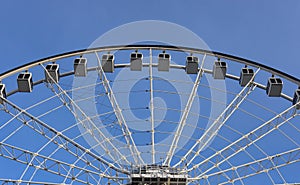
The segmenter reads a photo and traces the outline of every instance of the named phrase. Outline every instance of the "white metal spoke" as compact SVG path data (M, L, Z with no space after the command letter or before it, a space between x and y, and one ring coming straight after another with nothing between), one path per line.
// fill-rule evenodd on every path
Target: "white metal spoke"
M258 68L257 70L251 79L247 84L240 92L231 102L217 118L205 132L182 159L174 166L178 166L181 163L185 161L192 151L198 146L198 148L196 154L186 163L188 167L197 156L207 145L213 138L218 132L221 128L231 116L237 110L240 105L254 89L257 86L252 83L255 77L259 70Z
M154 122L154 102L153 95L153 78L152 61L152 50L150 47L149 53L150 57L149 68L149 72L150 90L150 110L151 118L150 116L151 122L151 138L152 152L151 150L152 156L152 163L155 164L155 139Z
M48 84L50 88L57 96L68 109L74 116L82 122L82 126L86 128L87 130L96 131L96 133L100 134L102 140L106 140L105 136L102 132L95 124L91 119L73 100L60 85L53 80L50 74L48 74L50 78L51 78L53 83ZM129 161L126 158L113 143L112 144L110 140L107 140L108 143L113 149L115 151L121 156L119 157L130 165ZM108 154L112 159L112 160L116 161L115 157L110 154L112 153L107 151L108 147L103 145L105 144L104 142L101 146ZM100 143L101 141L95 136L94 132L91 132L91 134L96 141ZM79 116L77 113L77 111L83 116L85 121L81 120ZM55 88L54 89L53 84L55 84L59 92L57 92ZM91 125L91 126L96 129L87 128ZM42 66L47 73L48 71L44 68L46 67ZM91 124L85 124L86 121L90 123ZM71 104L75 110L76 109L75 111L72 109Z
M255 143L253 143L253 147L254 146L266 156L268 156L268 154ZM246 150L244 150L245 154L246 154L252 159L250 160L256 161L256 159ZM282 178L282 179L285 183L285 180L282 175L278 169L276 169L276 170L281 178ZM269 177L272 182L273 180L270 174L267 171L267 176ZM241 136L243 136L243 134L235 130L234 132L238 133ZM273 162L271 163L274 165L276 165ZM227 128L230 128L228 125ZM236 170L235 170L236 172L238 171ZM242 179L239 180L242 181ZM260 166L262 167L261 164ZM234 130L233 128L232 130ZM230 141L229 143L231 143ZM228 160L227 162L229 162Z
M200 167L201 169L201 165L205 164L208 160L216 161L215 165L207 169L201 174L196 178L206 175L206 174L217 166L228 160L240 152L244 150L253 144L281 126L296 116L296 110L295 108L297 104L290 107L263 124L238 139L206 159L190 168L186 171L190 171L194 169Z
M88 176L96 175L97 177L114 178L116 178L107 175L102 172L98 171L97 172L93 171L65 162L46 156L17 147L4 143L0 143L0 156L31 166L37 169L38 170L43 170L66 178L75 180L76 181L80 182L84 181L81 179L77 179L74 175L75 172L77 173L81 173L83 172ZM74 173L72 174L68 174L68 169L72 169Z
M110 179L114 180L119 179L119 180L128 179L124 177L119 177L115 176L114 178L107 178ZM85 154L86 153L82 154L80 157L79 155L78 159L72 164L76 165L76 163L80 161L80 160ZM102 170L102 173L105 174L111 169L109 167L104 170ZM100 144L101 146L101 143L97 143L94 147L93 145L89 150L94 149L94 148L99 146ZM114 161L114 163L118 163L121 162L121 159L116 160L118 161ZM122 136L120 136L116 136L110 139L119 139L117 138ZM78 174L74 176L78 176L83 172L78 172ZM87 131L84 133L81 134L83 135L85 134L90 132ZM99 157L103 157L107 154L104 154ZM68 173L68 174L71 173L70 169ZM130 155L126 156L124 157L130 157ZM106 176L110 177L109 175ZM76 136L79 137L81 136ZM104 142L103 140L102 142ZM65 180L66 182L66 179Z
M300 161L300 148L296 148L296 149L291 150L273 155L257 160L237 166L234 166L230 168L221 171L206 175L200 178L209 178L223 174L227 174L230 178L230 180L225 182L219 183L222 184L233 183L238 180L244 179L262 173L267 173L268 171L275 170L284 166L286 166ZM238 177L231 171L238 171L240 177Z
M28 184L32 184L47 185L68 185L66 184L55 182L51 182L31 181L25 180L9 179L2 179L1 177L0 181L1 185L13 185Z
M96 176L99 177L104 177L110 179L121 179L118 177L113 177L108 174L105 174L106 170L100 169L99 168L94 166L94 162L96 162L96 159L94 159L90 161L88 161L82 158L85 158L86 153L82 153L82 155L81 156L77 156L76 155L77 159L73 164L67 164L73 168L66 169L68 168L64 168L67 173L64 177L65 177L65 181L71 178L67 178L70 176L71 173L72 177L78 178L80 175L85 175L87 179L89 177L93 179L96 183L97 181L93 175L90 175L84 171L77 170L79 174L74 174L77 172L73 170L74 166L76 167L76 163L79 161L83 161L86 163L86 167L89 167L87 166L94 168L97 172L92 171L91 174L96 173ZM89 134L88 130L84 132L86 133L82 133L72 139L74 141L84 135ZM73 127L78 126L76 125L81 123L79 121L78 123L73 125L62 131L62 133L63 133ZM57 152L60 148L61 147L57 147L51 154L47 156L49 158ZM43 166L47 161L47 159L42 161L40 166ZM102 143L98 143L98 144L89 149L90 150L95 149L93 148L97 147ZM36 169L32 176L30 180L32 180L33 176L37 172L39 168L36 168ZM79 168L85 169L85 167L81 167ZM117 162L121 162L119 161L114 161ZM99 180L101 179L103 178L99 178ZM104 157L102 156L101 156L99 157ZM90 171L89 169L88 172Z
M173 184L173 180L181 184L237 184L244 185L248 183L265 180L265 183L281 185L300 185L296 169L300 164L300 129L297 123L300 118L300 79L265 65L250 60L224 53L202 49L176 46L139 44L123 46L110 46L67 52L28 63L0 74L0 151L3 162L3 171L0 175L0 184L62 184ZM134 72L138 75L125 75L133 72L124 69L129 69L131 62L124 62L129 53L132 60L134 50L143 53L149 52L149 62L142 61L142 70L147 73ZM170 64L170 72L156 74L154 69L161 63L153 63L153 54L169 50L175 63ZM188 75L187 65L181 64L185 52L199 56L197 75ZM116 72L106 73L99 54L114 53L117 60L114 66ZM225 79L220 81L226 86L212 86L211 79L201 79L204 74L214 74L217 69L225 73ZM226 59L213 69L204 68L204 62L217 58ZM20 168L15 176L5 170L10 164L16 163L16 168ZM133 103L126 99L118 101L120 97L129 93L140 102ZM232 98L227 103L217 100L218 92ZM214 117L209 116L215 105L225 107ZM76 87L72 85L72 76L78 80L88 82ZM96 112L80 105L96 105ZM251 79L252 70L240 69L244 65L255 71ZM198 106L199 100L203 109L193 110L194 106ZM145 97L150 98L149 106L144 105ZM280 140L275 146L269 146L269 142ZM44 67L52 62L59 69L52 66ZM157 106L154 97L159 97ZM243 82L244 78L248 81L247 86ZM53 70L57 70L55 75L51 75ZM247 124L237 124L245 120ZM147 155L149 164L145 164ZM238 122L231 125L229 121ZM161 123L156 128L155 123ZM142 124L148 124L148 129ZM245 87L240 88L241 82ZM89 96L87 92L93 92ZM240 80L240 84L235 83Z
M28 107L25 109L24 110L28 111L28 110L38 106L39 105L40 105L46 102L51 100L57 96L55 95L52 96L37 103ZM22 112L18 112L20 113L13 115L13 117L5 123L4 124L0 126L0 130L2 129L10 123L16 118L21 115ZM6 105L3 105L3 109L5 112L6 108ZM50 109L49 113L51 111Z
M116 117L124 135L124 137L126 141L132 155L137 165L139 163L145 164L144 163L143 159L142 159L139 151L138 150L132 137L132 133L130 131L122 113L122 111L120 107L119 106L108 80L105 73L102 68L101 62L97 52L95 52L96 58L97 56L98 66L98 74L101 79L102 77L103 83L104 81L103 85L106 91L108 97L115 112Z
M260 151L267 157L269 156L264 150L255 143L253 143L253 147L254 146ZM283 182L287 182L286 181L282 175L278 168L275 168L275 170L278 174L278 178L279 176ZM271 181L274 183L274 181L270 174L267 172L267 174ZM276 165L272 159L271 162L270 160L271 165L276 166ZM259 164L261 168L262 166L263 168L263 165Z
M86 154L94 159L97 159L100 163L110 167L121 173L128 174L127 170L121 169L101 158L100 157L79 144L66 136L63 133L56 130L37 118L6 99L2 98L5 102L6 103L6 107L11 106L9 107L17 112L16 114L21 113L18 117L21 116L28 119L24 123L35 131L39 133L50 140L54 137L53 143L63 148L67 151L72 153L74 155L79 157L79 153L86 153ZM16 115L10 111L7 109L5 109L13 115ZM31 121L28 120L33 120Z
M192 89L186 105L184 109L184 111L179 124L174 135L174 138L171 145L166 158L164 162L164 165L170 165L172 158L177 147L178 142L181 134L186 123L186 120L188 116L193 103L194 99L197 94L197 90L203 74L203 67L206 56L206 53L203 57L197 76Z
M6 112L12 116L15 117L16 120L20 120L19 121L43 136L50 140L54 142L54 144L58 145L58 149L61 148L65 149L68 152L74 156L81 159L84 163L88 164L96 170L99 171L100 169L101 168L97 167L91 162L92 160L87 159L85 155L85 159L84 159L81 157L79 157L80 153L76 148L72 150L76 150L75 151L69 150L73 148L72 147L68 148L69 142L67 141L64 142L63 140L59 139L59 143L58 141L54 141L53 138L54 138L55 140L56 136L55 134L52 138L45 134L45 129L44 129L36 124L34 119L28 120L26 118L20 117L21 116L17 111L14 115L11 110L10 112L8 109L5 109ZM64 133L65 132L74 127L75 127L82 123L81 122L77 122L79 123L74 124L60 132L60 134ZM83 134L79 135L75 138L71 139L74 141L80 137L83 136L81 135ZM97 159L93 159L94 163L98 163ZM82 152L82 156L87 154L86 153L86 152ZM37 119L42 116L40 114L37 118ZM15 114L20 116L19 117L14 116L16 115ZM87 148L85 151L89 151ZM85 133L89 133L88 131ZM31 123L33 124L28 124Z
M40 127L35 128L34 126L35 122L34 120L28 120L19 118L21 117L16 117L15 119L26 125L30 128L42 135L48 139L52 141L51 138L46 135L44 134L46 133L41 132L42 128ZM61 143L60 145L56 140L54 143L58 145L57 151L58 150L61 148L65 149L67 151L71 154L75 156L76 157L78 157L78 151L75 152L77 153L72 152L67 146L68 145L68 141L67 140L64 144L60 139ZM87 159L82 159L82 161L92 167L97 171L100 171L100 168L93 165L93 163ZM61 132L62 133L63 133L68 130L74 127L79 126L77 125L81 123L79 121L79 123L72 125L66 129ZM15 116L12 112L7 109L6 110L11 116L15 117ZM74 141L78 138L82 136L80 135L76 136L78 137L71 139ZM43 115L39 115L37 118L41 117ZM30 123L33 122L33 124L31 125L27 124ZM98 160L96 159L92 159L96 162ZM52 155L48 156L51 157L51 156ZM55 137L54 135L53 137Z
M20 126L9 134L6 138L5 138L0 142L5 142L6 141L19 131L20 129L24 127L24 125L22 125Z
M6 138L1 141L1 142L5 142L7 140L15 134L22 128L25 126L23 125L22 125L8 135ZM48 114L62 107L63 106L59 106L46 112L36 117L39 118L43 117L43 116ZM12 119L18 119L17 115L12 117L14 118ZM10 120L3 125L5 125L11 122L11 120ZM31 122L31 121L32 120L28 121ZM0 129L1 131L1 127Z

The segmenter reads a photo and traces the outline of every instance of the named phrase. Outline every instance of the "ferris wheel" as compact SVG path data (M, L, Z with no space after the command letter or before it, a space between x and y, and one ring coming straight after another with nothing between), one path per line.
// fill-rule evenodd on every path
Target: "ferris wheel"
M174 185L197 184L300 184L300 127L299 123L300 95L300 80L276 69L247 59L218 52L186 47L165 45L146 45L140 44L92 48L64 53L38 60L8 71L0 75L0 178L1 184L130 184L134 185L145 184L154 185L169 184Z

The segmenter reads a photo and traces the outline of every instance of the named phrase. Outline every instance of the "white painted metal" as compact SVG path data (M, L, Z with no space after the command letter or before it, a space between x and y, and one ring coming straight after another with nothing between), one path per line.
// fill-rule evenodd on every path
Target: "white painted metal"
M122 113L122 111L117 102L114 94L107 78L104 71L103 71L100 59L97 52L95 52L98 62L98 74L101 79L102 77L103 83L104 81L103 85L106 90L107 93L113 109L114 109L119 124L121 128L127 143L127 144L136 163L137 164L144 164L144 162L139 151L138 150L133 139L130 131Z
M122 158L129 166L130 164L125 157L115 146L114 155L109 156L116 161L114 164L108 164L104 157L91 152L94 146L87 148L80 145L73 140L64 135L64 131L60 132L40 120L40 118L60 109L63 105L58 106L52 110L46 111L38 116L34 116L28 112L30 108L36 107L57 97L64 103L71 113L73 105L76 109L77 101L85 101L94 97L89 97L75 101L68 95L68 92L76 89L64 90L56 81L47 85L53 90L55 95L24 109L20 108L4 97L1 97L2 104L0 108L13 117L0 126L0 130L4 130L14 120L24 123L1 139L0 144L0 156L20 162L28 165L26 169L30 166L34 167L37 171L42 170L65 177L65 183L68 178L72 182L84 183L99 182L95 184L103 184L102 178L112 179L114 183L120 184L121 180L128 180L128 177L117 177L112 171L119 172L126 175L130 174L126 167L118 164ZM290 184L278 170L280 168L299 161L299 143L279 128L283 125L289 123L292 118L299 116L296 108L300 106L299 101L294 101L294 105L258 127L246 134L241 134L241 137L210 156L203 158L200 153L209 143L215 136L219 137L218 132L221 128L227 126L225 123L236 110L240 109L239 105L244 101L247 101L247 96L257 87L267 90L265 85L255 82L254 77L226 108L222 114L216 119L212 125L195 144L192 148L188 148L184 156L179 156L180 161L174 165L177 167L184 163L189 167L181 172L198 174L195 176L191 175L188 181L193 182L200 180L204 180L207 184L211 184L210 179L217 176L222 176L228 180L223 180L220 184L233 183L239 181L240 184L244 184L244 179L262 173L267 173L272 183L276 184L274 180L268 172L272 170L277 171L284 184ZM174 157L179 158L175 154L176 148L179 148L178 141L180 137L186 137L181 135L182 129L189 124L186 121L187 117L193 115L201 116L202 115L190 112L190 107L197 93L197 89L200 84L202 73L213 73L212 69L204 69L203 64L206 55L218 57L260 68L277 76L283 77L283 79L299 85L297 80L265 66L259 65L240 58L227 55L220 53L216 53L198 50L191 48L179 48L164 46L138 46L121 47L117 47L97 48L85 51L73 52L52 57L29 64L8 72L0 76L0 81L10 76L27 70L35 66L65 58L91 53L95 53L98 59L97 52L116 50L144 49L150 51L150 62L141 64L145 67L149 67L150 94L151 150L152 163L156 163L155 155L162 153L155 150L155 135L158 131L155 130L154 125L155 120L154 113L154 97L153 93L157 91L153 86L153 68L158 66L152 62L152 50L163 50L182 51L205 55L192 91L189 95L189 98L184 110L176 110L183 112L177 129L171 145L164 147L170 147L164 164L169 166ZM97 85L103 85L114 110L103 114L115 114L124 136L118 136L111 138L125 137L128 146L134 159L136 164L145 164L135 144L118 103L103 70L100 65L86 70L97 70L103 81ZM24 127L28 127L49 140L37 153L4 143L19 132ZM256 142L261 140L276 129L292 143L298 146L297 149L275 154L270 156L261 149ZM246 149L253 145L268 157L257 159L250 157L254 161L236 166L230 164L230 159L242 151L251 156ZM64 162L51 157L60 148L68 152L78 159L72 164ZM26 181L22 179L26 170L19 180L0 179L3 184L13 183L14 184L24 183L33 184L56 184L49 182L38 182L31 179ZM50 156L44 156L38 153L51 143L55 143L58 147ZM92 124L92 117L86 116L70 128L83 123L88 122ZM97 146L101 146L105 148L109 146L113 147L113 143L105 145L104 138L102 134L103 139L98 140ZM130 67L130 64L123 63L114 65L115 68ZM219 167L224 161L232 167L224 170ZM171 64L169 68L184 69L185 66L175 64ZM231 74L226 74L226 78L239 80L239 77ZM283 93L279 95L289 101L293 101L293 98ZM89 169L79 166L79 161L90 165ZM93 126L89 128L94 132L99 132L100 128ZM72 71L59 75L64 76L73 75ZM87 176L86 180L79 178L84 172ZM187 156L191 155L196 147L198 147L195 154L190 158ZM64 169L64 171L58 171L52 167L59 167ZM202 158L202 162L195 162L196 157ZM17 92L17 91L8 92L8 97ZM256 115L251 115L262 121L263 119ZM77 114L73 111L74 117L81 117ZM42 80L38 80L33 84L39 84ZM82 137L86 132L77 136L76 138ZM268 160L270 165L264 165ZM54 165L49 167L49 161ZM32 163L37 160L41 161L38 163ZM174 134L174 132L169 132L169 134ZM292 129L298 129L296 126ZM217 159L223 159L217 162ZM185 161L188 157L189 161ZM99 176L98 180L95 176Z
M150 47L149 53L150 57L149 66L149 72L150 90L150 110L151 118L150 116L151 122L151 136L152 154L152 163L155 164L155 138L154 121L154 108L153 86L153 78L152 61L152 50Z
M192 89L188 100L183 112L180 122L174 135L174 139L173 140L166 158L164 162L164 165L170 165L172 158L177 147L178 142L183 129L186 123L186 120L188 116L190 110L195 97L196 96L198 87L203 74L203 67L206 56L207 55L204 55L195 81Z
M80 120L85 128L90 131L91 135L95 136L93 135L95 134L91 131L97 130L95 131L100 134L101 138L101 140L100 140L96 137L93 138L99 143L104 140L108 141L107 142L120 157L119 159L116 159L111 153L108 149L110 147L101 144L101 146L106 152L114 161L118 161L121 159L129 164L131 164L129 162L124 155L122 155L118 148L116 148L110 140L106 140L106 138L104 134L102 132L95 124L77 104L73 100L59 84L54 80L50 74L48 74L51 79L54 83L49 85L49 86L54 93L59 97L62 102L69 110L74 116ZM85 121L82 121L81 117L77 114L77 111L82 115L83 116ZM59 92L57 92L55 88L52 86L53 84L56 86ZM72 110L72 107L78 110L76 111ZM42 64L41 66L48 72ZM93 127L91 129L89 125L89 124ZM106 163L110 163L107 160ZM73 106L71 107L70 108L70 104ZM90 124L85 123L86 121ZM105 161L104 158L103 161Z
M18 118L24 123L32 129L45 137L53 142L53 143L58 145L63 148L67 151L76 156L79 157L77 153L79 151L80 151L89 155L103 164L104 164L114 169L123 173L129 173L125 170L123 170L118 168L113 164L111 164L102 159L97 155L82 146L66 136L61 132L58 131L39 119L29 113L25 110L17 106L17 105L6 99L2 99L4 100L6 104L6 108L5 110L12 115ZM68 145L72 145L74 147L69 147Z
M223 160L219 161L218 163L201 173L197 178L198 178L205 175L217 166L221 164L247 148L267 135L289 121L290 120L296 116L296 110L295 108L297 104L290 107L279 114L278 114L273 118L253 130L247 134L242 136L242 137L235 141L230 144L201 162L193 165L194 166L186 171L190 171L197 168L205 163L215 157L222 156ZM271 124L272 128L268 126L270 126Z
M254 78L259 71L259 68L255 73L251 80L248 83L232 101L217 118L205 132L197 141L181 160L182 163L185 159L186 159L188 155L190 155L193 150L197 147L198 148L196 154L186 163L188 167L199 154L209 143L216 135L221 128L226 122L230 117L237 109L240 105L254 89L255 87L252 82L253 82ZM174 166L177 166L181 163L178 163Z

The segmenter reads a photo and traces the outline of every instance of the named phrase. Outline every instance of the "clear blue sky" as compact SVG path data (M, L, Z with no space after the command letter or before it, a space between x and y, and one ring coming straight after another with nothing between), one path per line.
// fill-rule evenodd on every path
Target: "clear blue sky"
M0 33L1 43L0 48L1 54L0 73L9 69L36 59L63 52L88 47L98 36L115 27L129 22L148 19L170 21L186 27L201 36L211 49L249 58L274 67L299 77L300 20L300 2L295 0L279 1L281 0L268 1L264 0L240 1L235 0L221 1L170 1L139 1L135 0L127 1L78 1L64 1L55 0L51 1L1 1L0 21L1 25Z

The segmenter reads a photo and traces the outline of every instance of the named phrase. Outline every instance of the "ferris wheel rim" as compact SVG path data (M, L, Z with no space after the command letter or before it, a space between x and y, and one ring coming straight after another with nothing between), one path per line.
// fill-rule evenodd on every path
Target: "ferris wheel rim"
M272 74L279 76L294 83L295 84L300 85L300 79L278 70L250 60L222 53L192 48L182 47L169 46L159 45L131 45L127 46L112 46L93 48L73 51L51 56L35 61L26 64L5 72L0 75L0 81L8 77L21 71L28 70L32 67L43 64L48 62L52 62L54 60L58 58L68 58L68 57L81 55L89 53L105 51L129 50L136 49L141 49L150 50L148 49L162 50L179 51L195 53L199 52L199 54L211 54L211 55L219 58L230 59L234 62L238 62L246 65L253 66L271 73ZM226 74L226 78L238 80L237 76ZM184 69L184 65L171 65L171 67ZM116 64L116 67L128 67L129 64ZM72 71L60 75L64 76L73 75ZM291 101L291 98L286 96L280 96L286 99ZM150 63L143 63L143 66L149 66L150 68ZM259 87L266 88L261 84L254 84ZM36 82L36 85L43 82L43 80L39 80L41 81ZM211 73L211 71L205 71L203 72Z
M255 67L281 77L294 83L300 86L300 79L294 76L264 64L252 60L237 56L216 51L212 51L198 48L186 47L182 46L162 45L149 45L140 44L136 45L121 45L105 46L75 50L54 55L49 56L44 58L32 61L25 64L4 72L0 74L0 81L18 72L24 71L29 69L32 67L45 63L53 61L57 59L70 57L75 56L101 51L107 51L128 50L139 49L144 50L142 49L149 50L150 48L153 50L164 50L177 51L193 53L204 54L210 55L219 58L228 59L232 61Z

